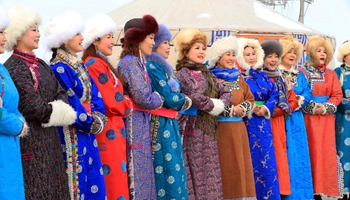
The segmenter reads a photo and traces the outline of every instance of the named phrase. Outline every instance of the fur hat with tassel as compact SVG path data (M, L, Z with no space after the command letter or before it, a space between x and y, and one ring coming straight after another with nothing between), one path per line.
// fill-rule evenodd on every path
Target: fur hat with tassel
M240 66L245 70L249 70L250 68L257 69L261 68L263 64L264 55L265 55L263 50L258 40L254 39L242 38L238 38L238 49L237 60ZM257 59L255 64L252 66L245 62L244 55L244 51L246 47L251 47L255 50L256 56Z
M327 53L327 57L324 64L327 66L329 64L333 57L334 53L333 48L330 42L324 39L323 37L319 36L313 36L307 43L305 49L307 54L309 58L316 66L320 66L321 65L319 61L316 56L316 52L317 48L321 46L324 47Z
M0 29L6 29L8 26L10 22L9 23L9 19L6 11L1 5L0 8Z
M10 22L9 26L6 30L7 41L5 45L5 49L8 51L12 51L15 47L17 45L17 41L19 37L23 36L24 33L31 27L35 25L40 25L41 23L41 19L38 13L33 9L32 8L22 4L17 4L8 10L8 14Z
M83 19L77 12L73 11L68 11L63 14L59 16L53 18L46 24L45 29L46 43L48 48L50 49L54 48L58 48L65 42L66 42L71 39L77 34L82 32L84 28L84 21Z
M153 50L157 48L159 45L165 41L169 41L169 43L172 37L172 35L167 27L163 24L159 24L159 27L158 32L155 36L154 41L155 39L155 45L153 46Z
M279 38L279 43L282 45L283 51L281 58L283 58L286 54L292 50L294 50L296 53L296 58L294 64L296 66L302 57L303 50L303 46L301 42L300 43L298 39L291 37L293 36L285 36L280 39Z
M136 18L132 19L127 22L126 23L124 27L124 38L121 38L121 42L123 47L134 45L137 45L143 41L147 36L148 35L152 33L155 34L158 32L158 24L154 17L150 15L146 15L142 17L144 18Z
M237 55L238 51L238 45L237 38L233 36L228 36L230 37L226 37L219 39L213 43L214 44L210 47L209 54L209 69L215 67L216 65L216 64L221 57L223 55L228 52L234 52L235 55Z
M83 45L84 50L88 48L93 42L102 37L110 33L115 34L115 33L117 29L116 23L112 20L112 18L105 14L98 14L91 18L86 21L85 26L83 33L84 38Z
M349 53L350 55L350 39L342 43L343 44L339 47L338 52L337 60L340 62L345 63L344 59L346 55L347 56Z
M188 52L193 45L194 43L199 42L206 46L207 44L207 39L206 37L199 29L195 28L187 28L182 30L177 34L175 45L175 49L177 52L178 56L178 60L180 60L184 59L186 53L188 53Z

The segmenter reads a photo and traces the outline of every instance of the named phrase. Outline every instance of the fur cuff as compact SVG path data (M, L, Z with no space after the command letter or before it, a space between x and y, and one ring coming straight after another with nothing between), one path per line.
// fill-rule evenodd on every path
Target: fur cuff
M332 103L328 102L323 104L325 110L323 114L323 115L327 114L331 114L336 112L337 111L337 107Z
M180 110L182 111L183 110L188 110L192 105L192 100L186 95L185 94L185 99L183 104Z
M23 125L21 131L18 136L19 137L26 137L24 136L28 135L29 129L28 124L25 122L26 121L21 118L18 118L22 121Z
M242 102L238 105L243 108L243 111L244 109L243 117L247 116L247 115L250 111L252 106L251 102L247 101L243 101L245 102Z
M52 107L52 112L48 123L42 124L42 127L62 126L65 126L73 124L75 122L77 115L77 114L74 110L70 105L66 103L61 100L56 100L54 101L49 103Z
M267 119L270 119L271 118L271 114L268 108L264 105L262 105L267 111L267 112L264 117Z
M229 118L233 116L233 114L235 111L234 105L228 105L228 107L227 105L222 113L222 116Z
M254 108L255 109L257 105L254 103L251 109L247 112L246 116L249 118L247 119L251 119L254 112Z
M210 98L212 101L214 105L213 109L208 113L213 116L217 116L224 111L225 107L224 102L222 100L214 98Z
M312 101L309 103L309 104L302 109L304 113L309 114L314 114L315 112L316 106L316 102Z

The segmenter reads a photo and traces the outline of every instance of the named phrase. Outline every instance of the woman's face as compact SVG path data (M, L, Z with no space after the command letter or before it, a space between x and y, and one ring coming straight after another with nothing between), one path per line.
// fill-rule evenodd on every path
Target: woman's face
M290 69L294 64L297 57L296 52L294 49L292 49L286 53L282 58L282 65L288 69Z
M345 63L349 66L350 66L350 54L347 54L344 58Z
M278 59L278 55L276 53L272 53L268 55L264 58L264 66L271 70L275 70L277 67Z
M255 51L252 47L248 46L246 47L245 48L243 54L245 62L251 67L255 65L257 61L257 56Z
M34 25L28 29L22 36L17 39L17 45L16 47L22 50L27 52L31 52L39 47L39 40L41 35L39 32L38 26L36 25Z
M112 55L114 43L114 37L112 32L109 33L103 36L100 40L93 42L93 45L95 45L95 48L103 54L103 55L108 56Z
M321 65L324 65L325 63L325 61L327 57L327 53L324 47L323 46L319 46L316 50L316 54L315 52L316 58Z
M159 54L165 59L167 59L169 57L170 51L170 46L169 41L163 41L154 51Z
M152 34L147 35L145 39L139 44L139 49L141 50L142 54L146 56L151 55L153 46L154 46L155 42L154 43L154 38L155 34L151 33Z
M5 29L0 29L0 54L4 53L5 49L5 43L7 40L5 33Z
M68 48L71 54L74 55L79 52L83 51L83 48L82 43L84 38L83 37L81 33L79 33L75 35L72 39L68 40L65 44Z
M231 69L234 67L236 61L236 57L234 52L232 51L233 52L228 52L222 55L220 59L219 59L217 63L218 67L226 68Z
M189 51L186 55L189 61L197 64L201 64L204 63L205 58L206 54L206 45L200 42L197 42L193 44Z

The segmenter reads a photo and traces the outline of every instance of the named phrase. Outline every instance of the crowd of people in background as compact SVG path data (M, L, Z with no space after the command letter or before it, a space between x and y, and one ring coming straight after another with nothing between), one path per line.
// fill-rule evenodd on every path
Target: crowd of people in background
M6 50L13 53L0 68L0 199L7 200L58 200L110 199L127 200L215 200L247 199L272 200L349 199L350 189L350 41L345 41L338 50L338 61L344 63L334 70L327 68L335 53L330 42L319 36L310 37L305 47L295 38L286 35L278 40L266 40L260 44L257 39L229 36L214 41L207 53L208 41L206 35L197 28L191 27L182 30L177 34L174 42L177 53L177 62L175 67L166 61L170 52L170 42L173 37L166 25L160 24L150 15L128 20L123 28L122 49L118 66L113 66L108 56L112 56L117 26L108 15L98 14L85 21L76 11L69 11L53 18L45 25L46 47L52 51L52 58L48 64L32 52L39 47L41 18L37 12L26 5L16 5L7 11L0 6L0 54ZM296 67L304 51L307 55L306 62L300 67Z

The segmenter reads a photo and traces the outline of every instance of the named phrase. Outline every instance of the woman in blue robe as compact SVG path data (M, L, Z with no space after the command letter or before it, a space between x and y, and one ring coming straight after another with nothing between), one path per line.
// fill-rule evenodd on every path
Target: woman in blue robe
M153 164L155 175L156 191L158 200L177 199L188 199L188 195L186 185L186 170L184 164L184 158L181 137L178 123L175 118L177 115L177 111L186 110L190 107L192 103L191 99L184 95L181 91L180 85L174 75L172 67L166 60L169 57L170 47L169 43L172 36L167 27L162 24L159 24L158 32L155 36L155 43L152 54L146 57L147 62L146 66L148 74L150 78L153 91L158 92L164 100L163 107L157 110L157 113L151 113L151 129L154 161Z
M270 118L277 105L279 95L275 85L265 73L261 71L263 61L264 53L258 41L253 39L238 38L238 42L239 46L237 58L242 71L242 74L250 89L254 96L255 102L254 108L252 110L244 120L247 128L249 138L254 174L257 200L267 199L272 200L276 200L280 199L280 194L276 162L276 157L274 151L273 140L270 122Z
M306 78L304 74L299 72L295 67L301 58L303 49L302 44L296 39L290 36L285 36L279 40L283 48L281 63L279 67L284 77L288 79L293 86L293 88L297 96L298 102L298 108L292 112L292 115L286 118L287 144L288 163L290 175L291 193L290 195L283 196L283 200L302 199L314 199L310 159L306 129L303 114L301 110L304 106L308 105L311 99L311 92Z

